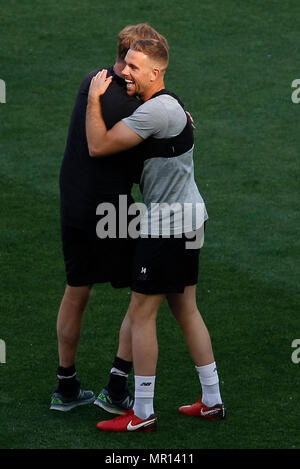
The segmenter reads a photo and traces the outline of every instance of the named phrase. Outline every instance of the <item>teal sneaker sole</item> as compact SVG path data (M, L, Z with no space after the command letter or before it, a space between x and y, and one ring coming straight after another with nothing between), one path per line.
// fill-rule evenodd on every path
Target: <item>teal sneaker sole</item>
M93 403L95 400L95 396L94 394L89 398L80 400L80 399L68 402L64 402L60 399L56 397L52 399L52 401L50 405L50 410L55 410L65 412L70 410L76 407Z
M119 401L114 401L109 395L108 391L104 388L100 393L97 398L94 402L95 405L110 413L119 415L123 415L129 411L133 406L133 400L132 396L128 393L125 398Z
M94 405L95 405L110 413L114 414L121 415L125 414L127 411L118 407L114 405L111 405L100 400L101 399L97 399L94 401Z

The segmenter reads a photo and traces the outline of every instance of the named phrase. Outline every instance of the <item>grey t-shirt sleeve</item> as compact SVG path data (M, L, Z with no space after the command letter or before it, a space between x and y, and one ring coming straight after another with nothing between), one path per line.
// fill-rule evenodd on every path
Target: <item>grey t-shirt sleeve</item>
M187 118L185 112L176 100L168 95L163 95L149 100L144 103L130 116L122 120L127 126L141 137L145 139L151 136L155 138L170 138L179 134L183 129L185 127Z

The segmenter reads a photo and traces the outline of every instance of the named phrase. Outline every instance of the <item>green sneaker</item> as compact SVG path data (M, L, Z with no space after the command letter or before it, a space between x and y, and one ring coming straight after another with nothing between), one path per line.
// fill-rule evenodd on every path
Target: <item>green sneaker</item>
M68 411L75 407L91 403L95 400L95 394L91 391L86 391L80 388L76 396L66 397L61 394L57 392L53 393L50 408L51 410Z
M108 391L104 388L100 393L96 400L95 399L94 404L110 413L123 415L133 408L134 399L128 391L125 395L121 400L115 400L111 398Z

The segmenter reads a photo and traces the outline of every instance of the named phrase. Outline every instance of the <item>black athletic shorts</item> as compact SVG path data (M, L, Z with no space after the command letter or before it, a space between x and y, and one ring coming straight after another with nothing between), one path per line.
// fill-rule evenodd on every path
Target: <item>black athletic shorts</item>
M73 226L62 225L61 227L63 254L64 256L67 284L71 286L81 286L109 282L114 288L130 287L131 283L132 263L137 241L129 238L124 239L112 238L99 239L96 233L96 229L88 231Z
M131 287L133 291L144 294L154 294L183 293L185 286L193 285L197 284L198 280L199 260L200 248L194 249L187 249L186 242L191 240L184 235L180 238L173 237L169 238L158 237L146 238L141 237L138 241L134 258L133 266L132 283Z

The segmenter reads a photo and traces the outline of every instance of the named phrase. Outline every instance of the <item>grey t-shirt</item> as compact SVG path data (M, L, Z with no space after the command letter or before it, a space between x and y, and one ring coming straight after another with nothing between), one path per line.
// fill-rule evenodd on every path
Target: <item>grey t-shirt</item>
M140 183L141 190L146 210L141 221L141 233L145 235L164 235L186 233L200 228L208 217L205 206L194 179L193 148L179 156L168 158L163 155L145 160ZM187 115L176 99L169 95L163 94L149 100L144 103L130 116L122 120L127 126L144 139L152 136L157 139L174 137L180 134L186 125Z

